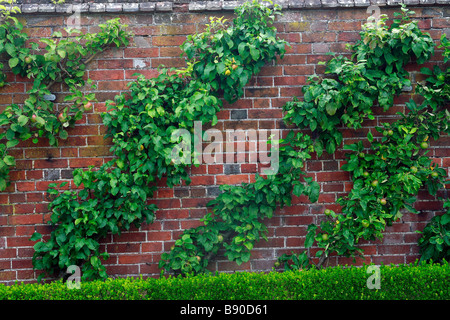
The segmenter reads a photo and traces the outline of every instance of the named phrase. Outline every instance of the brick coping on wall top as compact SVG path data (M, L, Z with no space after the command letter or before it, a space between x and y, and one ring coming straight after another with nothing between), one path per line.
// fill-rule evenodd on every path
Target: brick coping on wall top
M132 2L123 3L116 1L109 3L49 4L26 3L18 4L23 14L42 13L68 13L79 12L100 13L107 12L112 13L143 12L161 12L184 11L196 12L205 11L222 11L233 10L244 1L233 1L224 0L220 1L189 1L182 3L169 1L163 2ZM273 2L281 5L284 10L292 9L325 8L338 8L367 7L371 5L388 6L399 6L402 2L408 5L450 5L450 0L274 0Z

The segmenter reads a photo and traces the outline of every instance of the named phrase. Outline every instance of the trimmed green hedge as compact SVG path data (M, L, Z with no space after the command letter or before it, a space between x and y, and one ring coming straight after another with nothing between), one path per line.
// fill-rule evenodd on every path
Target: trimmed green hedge
M172 277L157 279L123 278L81 283L81 289L75 289L69 290L65 284L59 281L48 284L18 284L10 286L0 285L0 300L107 300L114 299L141 300L145 299L170 300L288 300L293 299L308 300L315 299L354 300L377 299L426 300L450 299L450 270L447 262L441 265L433 264L420 265L380 266L380 290L366 288L367 280L373 273L367 273L367 266L361 267L336 267L319 270L300 271L279 273L275 272L265 273L254 273L242 272L230 274L223 273L216 275L201 275L183 278L179 277Z

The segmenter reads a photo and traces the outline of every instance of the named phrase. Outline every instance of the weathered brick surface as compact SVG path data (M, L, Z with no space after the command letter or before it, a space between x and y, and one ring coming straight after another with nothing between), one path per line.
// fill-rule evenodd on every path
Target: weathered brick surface
M72 182L65 188L74 187L71 178L73 169L101 165L111 157L108 150L112 140L103 138L105 131L99 114L105 111L105 101L126 90L126 83L136 78L131 75L137 72L154 78L158 64L181 67L184 62L179 56L179 46L189 34L203 29L210 13L221 5L224 10L235 4L228 1L206 3L202 11L189 11L193 6L181 1L177 3L151 2L141 3L137 12L136 6L124 3L111 3L97 4L81 15L81 26L86 30L95 30L97 24L105 19L103 11L108 12L108 17L120 17L136 35L129 48L111 49L100 55L89 66L89 76L97 86L96 94L99 101L74 128L69 130L69 140L61 142L60 148L49 147L45 140L39 141L38 148L30 143L22 143L11 152L17 159L17 167L11 173L12 183L6 192L0 193L0 282L12 283L16 280L27 282L34 281L36 275L31 266L32 244L28 239L35 230L47 235L50 231L46 223L50 217L47 207L48 199L45 193L48 184L56 180ZM356 40L361 26L367 19L366 7L374 1L291 0L286 2L290 8L276 23L279 35L291 43L285 58L274 65L265 66L245 89L245 97L232 105L225 103L216 128L223 132L227 129L257 130L286 129L282 121L281 107L295 95L301 95L301 88L309 75L323 73L324 68L316 63L330 58L325 53L332 51L345 54L345 43ZM110 236L102 242L102 248L112 255L106 263L111 275L131 275L158 276L157 264L162 253L168 250L184 229L200 225L199 219L206 213L205 204L219 194L219 185L254 181L254 173L263 166L248 153L255 145L246 140L243 155L229 154L236 161L231 164L205 164L191 170L192 186L183 185L170 189L162 184L151 201L159 206L156 222L125 232L120 236ZM279 255L303 249L307 224L319 221L325 208L339 210L336 200L352 188L348 173L339 170L344 163L344 152L339 152L309 161L306 166L308 174L321 184L321 193L318 203L311 204L305 197L294 197L292 206L278 210L272 219L266 221L269 229L268 242L262 240L253 251L251 261L238 267L221 256L211 264L211 270L230 271L238 270L269 271ZM387 230L383 240L362 243L366 256L356 262L393 263L406 263L418 258L416 230L421 230L434 214L442 212L442 204L434 198L421 193L416 208L422 212L418 215L408 214ZM25 30L36 40L42 36L49 36L67 22L68 15L58 15L63 10L57 5L53 14L48 14L52 6L40 8L23 1L28 6L22 19L27 22ZM437 42L443 32L448 32L450 25L448 5L436 5L432 7L414 7L421 25ZM392 112L376 111L376 120L366 122L360 131L343 130L345 143L362 140L369 129L395 117L395 112L404 110L404 104L412 94L406 92L396 100ZM0 90L0 111L9 103L21 103L25 98L31 81L8 73L11 85ZM432 143L431 153L436 163L448 169L450 165L449 138ZM333 256L329 264L353 263L348 259ZM383 6L380 11L391 16L396 9ZM411 67L412 79L420 79L417 67ZM224 151L238 148L239 141L224 147ZM429 64L439 62L442 58L439 51ZM232 18L231 11L222 11L221 15ZM439 196L448 196L448 189L439 192ZM311 255L318 249L312 248Z

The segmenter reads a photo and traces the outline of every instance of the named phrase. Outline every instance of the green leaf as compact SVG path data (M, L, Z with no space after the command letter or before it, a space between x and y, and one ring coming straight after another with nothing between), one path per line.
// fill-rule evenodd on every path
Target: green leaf
M10 166L14 166L15 165L15 161L14 157L10 156L7 156L3 159L4 163L5 163Z
M308 248L312 246L314 242L315 238L315 232L317 228L317 226L313 224L312 224L308 226L308 232L305 239L305 248Z
M10 68L13 68L17 66L19 62L19 59L17 58L13 58L9 60L9 64Z
M253 46L249 46L250 48L250 55L251 55L253 60L256 61L258 61L260 56L260 51Z
M42 235L40 233L36 232L31 236L32 237L28 240L32 241L36 241L41 239L42 237Z
M332 116L333 115L336 113L337 109L337 105L334 103L327 103L326 108L327 113Z
M320 185L316 181L312 181L310 185L310 191L309 198L312 203L317 202L319 197L320 191Z
M6 143L7 148L12 148L19 144L20 142L19 140L15 139L11 140Z
M370 143L371 142L372 143L374 138L371 132L372 131L369 131L367 136Z
M77 174L79 175L75 175L74 178L74 182L77 187L81 185L83 178L81 174Z
M440 221L442 225L445 225L449 223L450 221L450 214L445 214L441 216L441 220Z
M238 49L239 55L243 58L241 59L246 59L248 55L248 50L247 52L246 48L248 44L246 42L242 42L238 45Z
M61 139L66 140L68 137L68 132L65 130L61 130L59 136Z
M27 116L23 115L21 115L20 117L19 115L18 121L19 125L24 126L28 123L29 118Z
M42 117L38 116L36 118L36 122L44 126L46 123L44 119Z
M8 55L13 56L14 56L16 51L16 47L11 43L7 43L6 45L5 43L5 48L8 54Z

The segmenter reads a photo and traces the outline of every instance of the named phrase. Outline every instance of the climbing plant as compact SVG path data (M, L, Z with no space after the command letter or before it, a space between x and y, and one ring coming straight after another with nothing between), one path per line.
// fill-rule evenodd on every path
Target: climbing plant
M414 57L419 64L428 60L434 53L434 43L429 34L423 33L419 28L416 21L411 21L410 16L415 13L402 6L402 13L389 27L386 23L388 17L383 14L377 23L369 22L362 26L361 39L349 48L353 51L351 59L340 56L334 57L326 63L325 77L312 76L308 79L310 83L302 88L303 94L303 101L295 98L284 106L286 113L284 119L288 124L293 124L302 129L311 129L318 137L313 144L320 157L324 149L330 154L334 153L336 149L342 142L342 133L339 129L341 125L354 129L359 129L366 118L373 120L373 107L376 101L385 112L392 106L394 97L401 92L402 88L412 86L404 66Z
M16 146L22 141L32 139L33 143L38 143L40 137L47 138L50 145L58 145L58 138L67 140L68 136L67 128L73 126L77 120L81 119L84 112L90 110L95 99L95 93L84 93L87 88L95 89L90 80L85 81L86 66L96 55L112 45L119 46L128 44L129 33L124 30L125 25L121 25L119 19L114 19L99 25L101 31L93 34L80 34L79 29L67 29L66 32L72 37L63 37L62 32L54 32L52 38L42 39L38 42L31 41L26 33L22 32L23 24L13 16L7 15L0 27L0 53L4 53L8 60L8 64L13 74L19 75L33 80L32 88L27 91L28 96L22 104L11 104L0 115L0 123L5 129L0 135L0 140L7 142L0 144L0 191L4 191L9 183L9 170L15 166L15 158L8 154L8 149ZM58 110L56 104L48 97L52 95L51 90L56 83L62 83L67 86L69 94L65 96L63 106ZM2 80L1 86L5 85L6 76L3 72L0 76Z
M163 179L171 186L190 180L186 170L192 163L197 164L194 149L196 140L188 135L194 130L194 121L215 124L217 120L216 112L221 108L221 95L229 102L233 102L243 94L243 88L254 74L266 63L284 55L286 42L275 37L277 31L271 24L281 9L276 4L273 9L254 1L245 3L236 9L236 17L232 24L220 18L212 18L203 33L190 36L181 47L185 55L187 67L183 69L161 69L158 78L146 79L142 76L130 85L130 92L106 103L109 112L103 114L103 120L113 141L112 151L117 157L96 170L74 170L74 182L81 190L60 192L56 184L48 191L56 198L49 204L52 211L51 223L54 228L49 239L42 239L40 234L35 233L31 239L40 241L35 244L34 267L49 274L55 274L71 265L82 265L83 280L107 277L101 258L107 259L108 254L99 252L99 241L108 233L117 234L133 225L139 227L143 222L152 223L157 206L147 204L146 200L154 195L156 181ZM276 198L274 193L265 213L270 215ZM242 56L243 50L250 53Z
M376 132L369 131L367 138L370 147L365 150L362 141L343 147L354 152L347 154L347 163L343 165L342 169L351 173L353 187L348 195L339 199L338 203L342 209L341 214L327 208L324 213L328 218L318 226L314 224L309 225L305 243L305 248L311 248L315 242L319 249L316 254L319 259L315 266L322 266L331 253L351 257L362 256L362 250L358 246L361 239L370 240L382 239L384 229L402 217L404 210L414 213L418 213L413 206L420 188L426 188L430 195L436 195L437 190L443 186L447 177L447 172L433 163L431 158L427 156L430 138L438 140L441 134L449 134L450 113L444 107L448 100L439 86L445 86L444 81L429 79L432 88L423 86L418 93L428 92L425 101L419 107L413 99L406 104L407 114L399 113L400 119L392 123L384 123L382 127L376 127ZM429 35L421 32L414 21L409 18L414 13L403 7L399 19L395 19L393 24L386 26L387 17L382 18L375 28L371 22L367 24L361 33L361 39L353 47L353 62L340 57L334 58L327 62L327 73L335 74L342 82L332 80L334 85L323 89L323 83L329 83L328 79L315 81L304 88L305 101L296 101L288 103L285 108L288 112L285 119L306 128L303 115L307 114L314 119L321 117L325 118L323 123L333 116L333 126L310 127L311 131L319 130L318 145L327 144L334 139L335 144L326 151L333 152L341 137L336 126L342 123L357 129L360 122L353 122L349 119L366 119L361 116L371 117L371 108L377 100L378 105L386 110L392 105L394 95L400 92L402 85L411 85L404 67L413 58L419 63L425 63L434 51L434 45ZM284 254L278 260L277 265L284 264L285 269L308 268L315 265L305 251L293 255ZM342 79L352 78L355 72L353 68L349 71L340 67L343 60L345 64L358 66L359 85L352 87L354 97L362 96L368 99L363 105L352 98L340 97L351 84ZM320 109L322 100L330 94L330 90L335 93L335 100L346 99L345 103L339 105L341 112L333 115ZM373 86L377 95L370 95L365 88ZM320 92L313 97L308 96L307 92ZM432 74L426 69L425 74ZM442 74L435 68L435 73Z
M312 142L309 136L291 131L285 140L279 141L279 164L278 173L265 176L257 175L255 183L245 183L239 186L220 186L222 193L207 205L213 209L201 220L204 225L184 231L180 239L176 240L170 252L162 255L159 266L165 270L186 273L204 273L210 261L217 253L219 249L224 248L226 257L231 261L235 261L239 265L250 260L251 251L256 243L262 238L267 240L267 228L263 220L272 217L277 207L291 206L292 193L297 196L307 195L312 202L316 202L319 196L320 186L309 177L305 177L304 167L305 161L311 158L311 146Z

